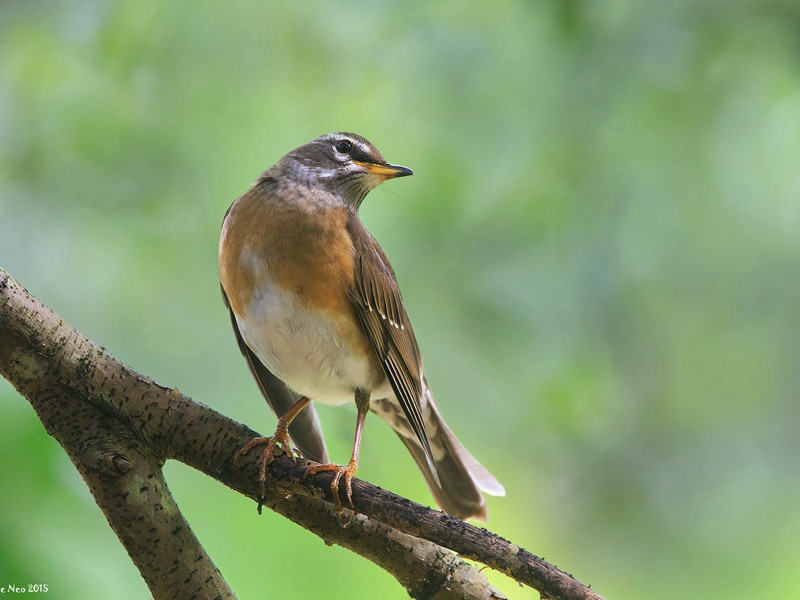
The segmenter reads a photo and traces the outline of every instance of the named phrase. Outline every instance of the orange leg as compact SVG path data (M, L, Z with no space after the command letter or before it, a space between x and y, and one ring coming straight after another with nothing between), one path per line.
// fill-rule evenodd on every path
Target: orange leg
M293 457L288 431L288 427L297 415L310 403L310 398L302 397L283 415L279 418L275 433L272 437L257 437L252 439L234 455L234 464L242 456L258 445L266 445L260 460L259 479L261 486L261 496L265 495L265 486L267 467L272 460L275 447L279 442L284 452L289 456Z
M365 418L369 408L369 392L357 388L355 398L358 411L351 459L347 465L327 464L314 465L308 468L304 475L315 474L322 471L335 471L336 473L331 484L331 489L335 506L340 513L344 511L339 495L339 483L343 475L344 477L347 498L351 508L353 507L352 496L352 479L357 471L362 434Z

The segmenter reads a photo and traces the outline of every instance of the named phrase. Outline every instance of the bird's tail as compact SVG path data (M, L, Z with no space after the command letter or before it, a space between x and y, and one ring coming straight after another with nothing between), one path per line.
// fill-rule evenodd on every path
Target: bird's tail
M489 514L482 491L495 496L505 496L505 490L492 474L471 455L458 440L442 418L429 389L425 384L425 398L427 402L423 412L426 428L433 453L434 473L419 441L411 430L401 411L388 407L389 400L382 401L377 407L373 404L373 410L390 424L413 456L440 508L450 514L461 519L477 519L485 522Z

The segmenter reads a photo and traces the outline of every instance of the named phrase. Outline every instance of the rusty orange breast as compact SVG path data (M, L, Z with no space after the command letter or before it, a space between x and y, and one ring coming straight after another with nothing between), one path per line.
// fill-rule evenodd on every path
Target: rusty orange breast
M347 229L348 209L344 206L322 206L309 200L298 199L288 202L267 194L256 185L233 204L224 222L219 251L220 278L235 315L244 317L255 294L263 285L275 285L282 291L291 293L307 308L329 313L346 342L368 354L372 351L348 294L354 278L354 248Z

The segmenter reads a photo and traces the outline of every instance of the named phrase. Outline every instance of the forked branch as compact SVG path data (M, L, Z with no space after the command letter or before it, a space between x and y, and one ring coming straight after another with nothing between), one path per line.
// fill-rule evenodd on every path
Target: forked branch
M49 433L59 441L89 487L98 504L156 598L234 598L234 594L203 549L174 502L163 477L162 468L165 459L180 460L254 500L260 493L256 472L259 453L252 453L234 468L231 456L257 433L219 413L128 368L55 315L0 268L0 372L30 402ZM395 576L414 598L503 598L476 568L456 554L490 566L535 589L545 598L602 600L601 596L550 564L494 534L356 479L353 498L357 514L343 528L330 501L330 472L302 479L306 464L299 464L280 454L271 465L263 504L319 536L328 543L341 545L365 557Z

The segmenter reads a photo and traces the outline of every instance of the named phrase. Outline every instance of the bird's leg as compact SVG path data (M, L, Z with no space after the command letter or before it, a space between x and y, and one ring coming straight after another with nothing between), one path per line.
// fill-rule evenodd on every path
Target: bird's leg
M308 468L304 475L315 474L322 471L335 471L336 473L331 484L331 488L334 504L340 513L344 510L339 495L339 482L344 475L346 494L349 505L353 509L352 494L352 478L357 473L362 434L365 418L369 408L370 392L359 388L355 392L355 398L358 412L351 459L347 465L327 464L314 465Z
M259 478L262 499L265 495L265 486L267 467L272 460L276 445L280 443L283 450L288 456L294 458L288 433L288 427L294 419L310 402L309 397L302 397L285 413L279 418L275 432L272 437L257 437L252 439L234 455L234 464L242 456L258 445L266 445L260 460Z

